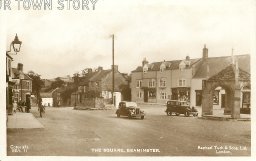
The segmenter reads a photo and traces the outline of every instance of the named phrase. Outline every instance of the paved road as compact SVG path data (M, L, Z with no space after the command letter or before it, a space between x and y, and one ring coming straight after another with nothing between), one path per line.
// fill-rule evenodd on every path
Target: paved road
M44 118L40 118L36 110L31 109L36 118L44 125L45 129L15 130L8 130L7 142L8 146L7 150L9 155L21 155L60 156L215 156L222 155L220 156L251 155L251 136L250 121L223 121L205 120L192 117L174 116L167 116L165 115L163 106L156 107L152 106L142 106L147 114L144 120L136 119L129 120L127 117L117 118L114 110L100 111L78 111L71 108L47 108ZM28 147L27 152L11 152L10 146L24 146Z

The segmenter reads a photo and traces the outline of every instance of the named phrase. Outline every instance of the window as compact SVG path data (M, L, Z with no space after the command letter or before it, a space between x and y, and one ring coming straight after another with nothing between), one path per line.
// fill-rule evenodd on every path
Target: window
M159 87L166 87L166 78L161 78L159 83Z
M182 87L186 86L186 80L182 79L180 80L179 81L179 86Z
M138 98L142 98L142 92L140 91L138 91L137 96Z
M137 84L136 87L141 87L142 85L142 80L137 80Z
M151 87L155 87L155 81L156 80L153 79L149 80L149 82L148 86Z
M29 89L30 89L30 84L28 80L26 83L26 88Z
M160 99L167 99L167 95L166 92L160 92Z

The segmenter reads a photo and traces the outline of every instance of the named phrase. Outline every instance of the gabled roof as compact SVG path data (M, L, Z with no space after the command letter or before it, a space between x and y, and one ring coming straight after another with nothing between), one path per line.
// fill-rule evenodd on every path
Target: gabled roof
M91 81L95 82L100 81L106 76L110 73L111 73L112 70L103 70L99 71L92 76L89 80L90 81Z
M19 79L20 73L20 71L16 68L12 68L12 71L14 75L13 79L14 78L15 79ZM24 75L24 79L28 80L32 80L31 79L28 75L23 72L22 72Z
M235 66L232 64L228 66L225 69L221 70L221 71L210 78L209 77L208 81L226 81L235 80ZM250 74L246 72L239 68L238 67L239 71L239 75L238 79L241 81L249 81L250 79Z
M179 69L179 64L184 60L172 60L174 61L169 61L155 62L148 64L148 71L160 71L160 67L163 62L166 66L166 70L174 70ZM141 72L143 71L143 67L141 66L139 66L134 70L131 72ZM201 59L190 59L191 63L191 65L192 65L198 61L199 60Z
M229 56L224 56L226 57L210 57L205 61L201 60L200 64L193 78L206 78L207 76L207 65L209 66L209 70L208 77L212 77L214 75L218 73L224 69L231 64L232 60L233 59ZM240 68L248 73L250 73L250 55L235 55L237 56L233 56L238 60L238 64L239 68Z
M89 82L89 79L94 76L97 72L91 72L93 73L88 73L82 77L80 78L79 82L79 86L87 86Z
M41 99L42 98L52 98L52 96L53 98L52 93L58 89L60 88L56 88L54 89L53 89L48 92L40 92Z

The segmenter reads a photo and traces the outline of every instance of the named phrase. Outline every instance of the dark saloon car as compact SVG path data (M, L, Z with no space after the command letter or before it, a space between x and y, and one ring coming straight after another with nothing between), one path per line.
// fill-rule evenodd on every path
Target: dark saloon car
M183 114L188 117L188 116L192 115L194 116L198 116L198 112L194 107L190 108L189 103L185 101L171 100L169 101L167 101L167 108L165 112L166 112L168 116L172 116L170 115L175 114L176 116L180 116L178 115Z
M144 119L145 114L143 110L142 112L135 102L129 102L123 101L119 103L119 107L116 112L117 116L117 117L124 116L128 116L129 119L137 117L143 119Z

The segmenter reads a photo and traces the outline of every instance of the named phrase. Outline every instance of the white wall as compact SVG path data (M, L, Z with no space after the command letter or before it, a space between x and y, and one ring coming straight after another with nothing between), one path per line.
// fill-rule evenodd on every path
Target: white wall
M118 108L118 106L121 101L121 93L119 92L114 92L115 102L115 107Z
M42 98L42 105L45 105L43 106L48 107L50 105L51 108L53 105L53 98Z
M195 108L196 104L196 92L194 91L198 90L202 90L202 79L192 79L191 82L191 92L190 92L191 94L190 99L190 103L191 107L194 106Z

